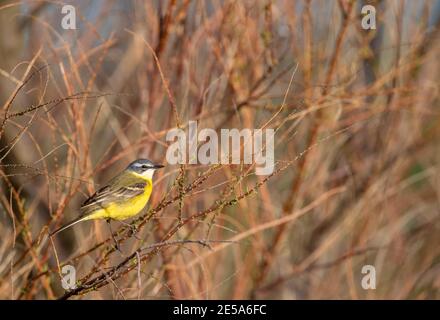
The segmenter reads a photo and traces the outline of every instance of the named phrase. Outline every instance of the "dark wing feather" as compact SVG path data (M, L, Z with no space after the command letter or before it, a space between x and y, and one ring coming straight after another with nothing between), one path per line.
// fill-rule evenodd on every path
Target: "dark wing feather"
M141 182L138 181L124 186L118 186L118 183L108 185L100 189L96 192L89 198L85 201L81 207L82 214L85 215L94 211L101 208L106 208L110 203L119 202L123 202L128 199L132 198L143 193L147 184L146 180Z
M110 190L110 186L107 185L97 191L91 196L86 200L84 202L81 207L84 207L96 202L99 202L99 200L104 198L105 196L105 195L109 194Z

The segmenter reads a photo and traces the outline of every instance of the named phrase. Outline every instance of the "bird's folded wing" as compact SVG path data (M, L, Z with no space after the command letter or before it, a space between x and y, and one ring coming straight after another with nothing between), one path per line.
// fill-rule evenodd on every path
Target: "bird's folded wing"
M93 211L101 208L105 208L111 203L119 202L123 202L127 200L143 193L148 182L137 182L126 186L116 186L108 185L100 189L83 203L81 207L81 211L86 214Z

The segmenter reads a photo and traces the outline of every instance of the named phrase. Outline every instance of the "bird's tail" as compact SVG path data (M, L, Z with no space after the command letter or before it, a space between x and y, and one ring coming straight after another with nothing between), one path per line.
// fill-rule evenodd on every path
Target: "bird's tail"
M49 234L50 238L51 237L62 231L63 231L68 228L78 223L83 221L91 219L90 218L90 216L80 216L72 221L60 227L54 231L50 233Z

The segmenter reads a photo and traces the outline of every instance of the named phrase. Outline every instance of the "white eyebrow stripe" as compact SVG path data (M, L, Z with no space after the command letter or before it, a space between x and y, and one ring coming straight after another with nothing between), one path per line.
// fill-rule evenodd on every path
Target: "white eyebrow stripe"
M144 188L142 187L125 187L125 189L136 191L138 190L142 190Z

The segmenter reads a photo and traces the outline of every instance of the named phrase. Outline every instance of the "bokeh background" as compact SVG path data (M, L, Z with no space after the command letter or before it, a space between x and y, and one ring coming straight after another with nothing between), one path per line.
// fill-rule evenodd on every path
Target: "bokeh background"
M440 295L440 155L439 52L440 1L261 0L257 1L172 0L160 1L0 1L0 299L438 299ZM189 120L197 120L200 128L275 128L275 170L272 176L255 176L255 165L175 165L158 172L150 204L134 222L136 233L124 225L111 223L123 253L116 251L105 221L84 222L48 240L47 232L76 217L82 201L135 158L142 157L165 163L167 131L176 127L186 128ZM61 268L69 264L77 270L77 289L66 291L61 287ZM376 6L376 30L363 30L361 8L368 3ZM77 30L64 30L61 26L63 4L75 6ZM376 272L376 290L364 290L361 285L364 265L374 265Z

